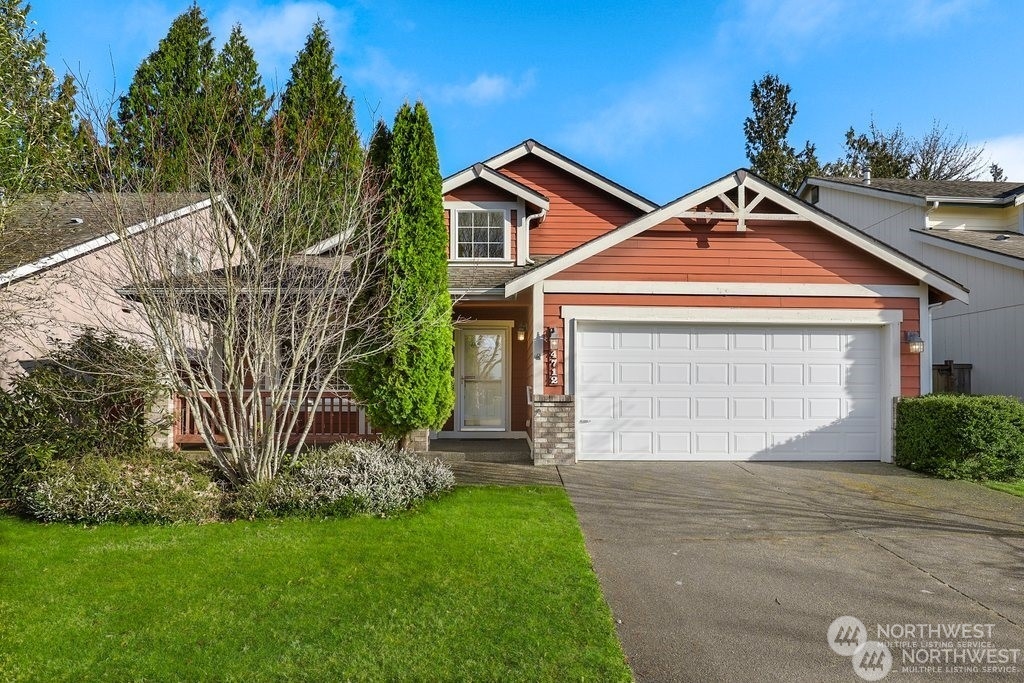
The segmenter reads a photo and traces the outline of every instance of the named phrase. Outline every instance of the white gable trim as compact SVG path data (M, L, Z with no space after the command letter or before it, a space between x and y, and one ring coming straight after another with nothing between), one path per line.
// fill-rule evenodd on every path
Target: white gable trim
M923 198L904 194L891 190L887 190L862 184L858 185L831 181L819 178L809 178L803 184L797 194L802 196L805 186L815 186L857 194L865 195L918 206L926 206L930 203Z
M517 197L546 211L550 209L550 202L546 197L524 186L501 173L483 164L478 163L445 179L442 183L442 194L447 194L460 187L476 179L481 179Z
M70 260L116 243L120 241L121 235L117 232L112 232L39 259L35 261L0 274L0 286L7 285ZM125 230L124 237L131 237L149 229L213 206L213 199L206 199L165 214L160 215L153 219L129 227ZM220 203L223 199L219 194L215 199Z
M657 205L582 166L558 154L534 140L527 140L519 145L485 161L485 165L492 168L499 168L518 159L531 154L553 165L619 199L645 212L656 209Z
M783 208L833 234L917 279L954 298L966 303L968 295L965 289L934 271L912 261L895 250L876 242L836 219L787 194L744 170L741 169L595 239L517 278L506 285L506 296L510 296L561 271L674 217L687 214L688 209L736 187L747 187L770 199ZM769 216L748 213L742 214L748 221L755 220L775 219L775 215Z

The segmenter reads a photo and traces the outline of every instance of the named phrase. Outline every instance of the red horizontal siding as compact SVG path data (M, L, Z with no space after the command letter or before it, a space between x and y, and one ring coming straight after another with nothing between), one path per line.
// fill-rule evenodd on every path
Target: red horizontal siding
M638 217L642 212L629 204L546 162L532 157L523 157L501 168L502 172L549 198L550 207L544 220L530 231L530 252L535 255L557 255L576 247Z
M569 305L614 306L726 307L747 308L866 309L869 310L884 309L901 310L903 314L902 330L920 330L919 300L912 298L777 297L755 296L630 295L618 294L546 294L544 298L544 321L546 327L554 327L564 340L565 334L562 307ZM901 345L900 367L901 381L901 392L903 396L916 396L920 394L920 356L909 352L905 343ZM558 386L546 386L544 393L560 395L564 393L565 363L564 365L564 347L559 352L558 372L560 381Z
M794 223L749 226L746 232L699 232L682 227L677 220L672 226L663 225L629 239L559 273L553 279L588 280L628 280L714 282L758 282L885 284L917 284L915 279L881 260L809 223Z
M489 201L498 202L516 202L518 198L506 191L501 189L490 183L477 179L459 187L444 196L444 201L456 201L479 202Z

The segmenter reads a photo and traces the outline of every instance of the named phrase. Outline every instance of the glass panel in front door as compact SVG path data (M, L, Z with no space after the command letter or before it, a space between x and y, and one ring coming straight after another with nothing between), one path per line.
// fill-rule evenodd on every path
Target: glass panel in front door
M466 429L490 429L501 430L505 428L505 376L504 359L506 334L504 330L463 330L462 335L462 427Z

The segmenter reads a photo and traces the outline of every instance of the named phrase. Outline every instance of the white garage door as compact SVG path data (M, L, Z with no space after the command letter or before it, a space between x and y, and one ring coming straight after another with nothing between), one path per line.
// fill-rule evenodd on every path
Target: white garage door
M881 382L880 331L876 328L846 328L771 326L717 327L673 324L581 323L577 326L576 348L577 458L586 460L880 460Z

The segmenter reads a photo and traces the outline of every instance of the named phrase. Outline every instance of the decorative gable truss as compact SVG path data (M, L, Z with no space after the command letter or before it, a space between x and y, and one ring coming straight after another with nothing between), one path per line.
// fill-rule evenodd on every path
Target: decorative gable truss
M731 175L677 201L682 203L679 210L675 211L672 217L685 221L702 221L705 225L715 222L723 222L735 226L736 232L745 232L747 220L771 221L804 221L808 219L791 211L786 211L773 202L763 202L768 195L753 184L746 184L747 172L739 169L734 175L736 183Z
M732 230L745 233L750 223L772 223L793 221L811 223L904 272L949 298L966 302L968 293L962 286L872 237L800 200L744 169L740 169L576 248L505 284L505 297L510 297L566 269L652 228L676 219L697 232Z

